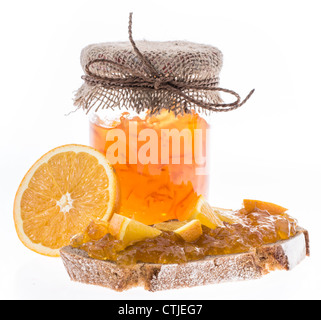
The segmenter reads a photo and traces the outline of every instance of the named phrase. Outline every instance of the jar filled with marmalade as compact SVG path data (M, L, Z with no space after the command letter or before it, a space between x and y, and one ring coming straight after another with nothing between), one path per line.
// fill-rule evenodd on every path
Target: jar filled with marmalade
M120 183L120 214L149 225L169 220L177 219L181 220L184 215L186 205L201 195L207 196L209 180L208 167L209 163L207 149L209 124L202 116L196 113L185 114L176 116L171 112L163 110L158 114L152 116L148 113L138 114L131 112L123 112L111 121L111 117L102 118L97 115L92 116L90 126L90 142L93 147L104 153L115 169Z
M187 208L200 196L207 197L209 185L210 145L210 119L213 111L228 111L240 106L239 96L233 92L218 88L219 75L222 65L222 53L213 46L178 41L174 42L156 42L140 41L134 42L130 35L130 42L93 44L85 48L81 55L81 63L85 73L83 85L76 94L75 104L89 113L90 123L90 145L105 155L116 171L120 185L120 214L148 225L170 220L184 220ZM230 104L223 104L219 94L222 90L235 95L238 100Z

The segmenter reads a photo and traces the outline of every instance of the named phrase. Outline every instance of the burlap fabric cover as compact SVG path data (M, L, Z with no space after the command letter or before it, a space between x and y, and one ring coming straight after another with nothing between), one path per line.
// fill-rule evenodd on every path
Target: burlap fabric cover
M133 13L130 13L128 30L129 36L129 42L119 43L106 43L87 46L81 53L81 63L86 75L82 77L85 81L84 85L78 90L75 100L75 105L88 111L94 108L96 112L101 108L131 108L138 113L143 110L149 110L151 114L157 113L162 109L173 111L176 115L189 112L193 109L200 109L197 111L229 111L241 107L250 97L254 93L253 89L243 101L235 91L218 87L219 75L222 65L222 53L216 48L212 46L179 41L173 42L150 42L142 41L135 43L132 34L132 19ZM231 103L222 103L218 92L227 92L237 99Z
M85 82L76 94L75 105L88 111L92 109L122 107L131 108L138 112L148 109L154 113L164 108L180 112L196 108L197 105L178 94L165 88L157 90L152 82L148 85L136 87L135 86L115 85L107 86L98 80L107 78L120 79L146 78L153 79L149 69L144 65L135 52L130 42L118 42L88 45L81 53L81 64L85 73L97 78L97 82ZM222 67L222 55L221 51L212 46L180 41L170 42L157 42L137 41L136 44L143 56L149 60L161 78L171 80L178 85L196 85L217 86L219 82L219 74ZM200 90L186 88L180 90L190 97L197 100L216 104L222 102L218 91Z

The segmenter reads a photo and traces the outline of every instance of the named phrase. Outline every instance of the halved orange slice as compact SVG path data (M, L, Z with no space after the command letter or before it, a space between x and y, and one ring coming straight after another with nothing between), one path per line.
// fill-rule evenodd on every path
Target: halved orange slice
M93 148L79 145L67 145L52 150L35 163L24 178L17 192L14 204L14 220L18 236L25 246L38 253L49 256L59 256L59 248L69 244L71 236L80 232L93 220L98 219L108 221L113 213L117 211L118 199L118 185L115 171L104 156Z

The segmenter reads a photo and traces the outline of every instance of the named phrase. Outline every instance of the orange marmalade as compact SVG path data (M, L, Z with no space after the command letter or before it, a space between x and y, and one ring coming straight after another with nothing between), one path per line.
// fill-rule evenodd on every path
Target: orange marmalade
M139 262L168 264L173 263L184 263L189 261L198 260L210 255L215 255L232 254L246 252L254 248L281 240L285 240L295 235L297 231L297 222L286 213L280 214L271 214L266 210L261 210L256 208L251 212L247 212L244 208L233 213L241 219L242 223L230 224L224 222L224 226L212 229L203 226L203 235L197 240L193 242L187 242L182 239L173 232L167 231L163 231L161 235L155 238L141 241L127 247L123 245L122 241L115 239L112 235L108 233L108 227L94 222L89 225L84 233L76 236L72 238L71 245L76 248L82 249L88 253L89 257L96 259L113 261L119 264L134 264Z
M180 115L176 117L172 112L163 111L158 115L141 117L123 113L119 120L106 122L97 119L91 123L91 145L105 155L115 169L119 179L120 187L120 214L148 225L170 220L177 219L184 215L186 209L184 204L189 202L201 195L207 196L208 188L208 177L207 166L209 162L206 152L208 124L205 119L195 113Z

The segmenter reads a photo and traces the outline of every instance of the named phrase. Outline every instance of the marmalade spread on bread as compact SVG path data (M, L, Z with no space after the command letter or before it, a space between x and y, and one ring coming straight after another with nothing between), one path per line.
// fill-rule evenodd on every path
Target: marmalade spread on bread
M188 230L188 225L194 224L186 221L168 221L152 226L162 231L159 235L133 243L125 245L123 241L110 233L108 223L100 221L92 222L86 229L84 233L74 236L71 240L72 247L82 249L93 259L114 261L118 264L128 265L138 263L152 263L163 264L182 263L202 259L207 256L243 253L265 245L288 239L297 233L297 221L288 215L283 207L260 201L244 200L245 207L237 211L230 211L225 220L224 215L225 209L218 215L223 223L213 229L203 225L201 232L195 241L186 241L177 230L186 227L186 234Z

